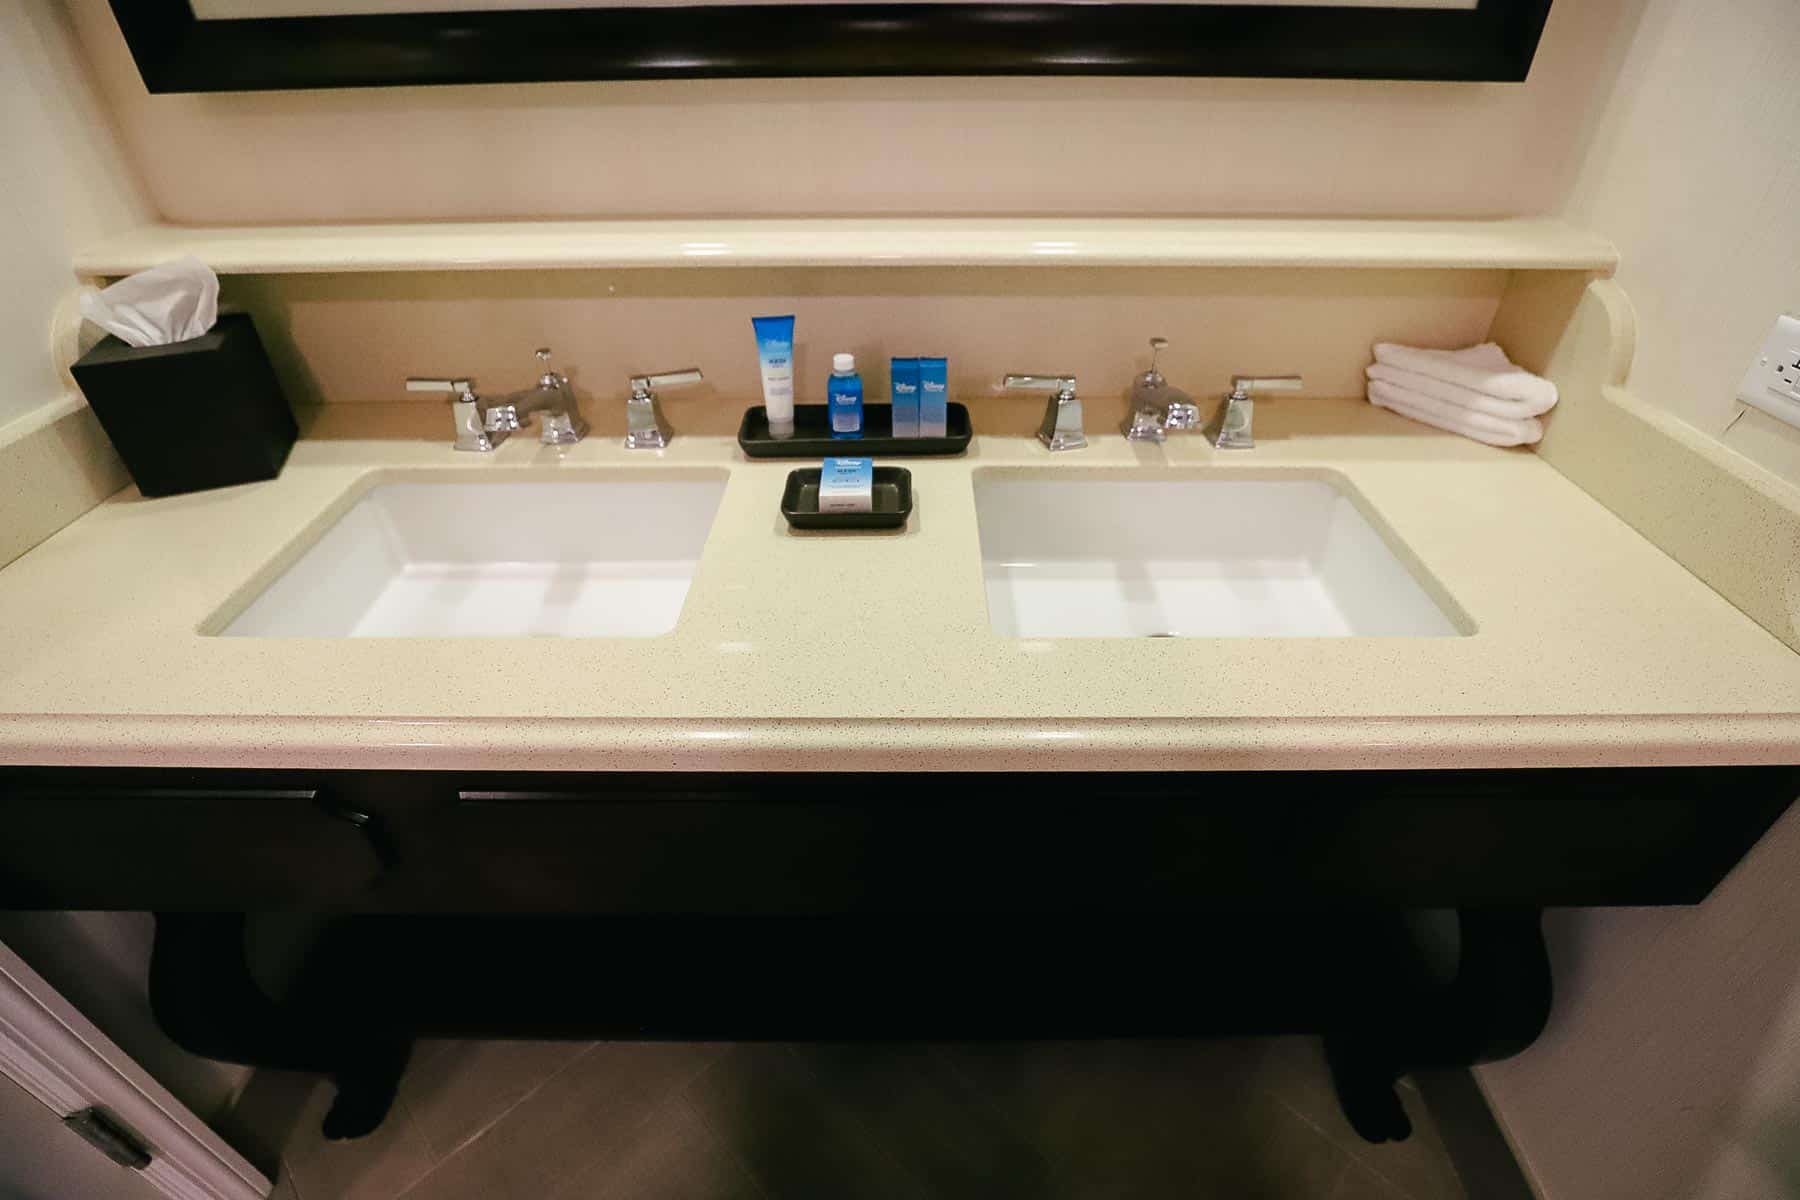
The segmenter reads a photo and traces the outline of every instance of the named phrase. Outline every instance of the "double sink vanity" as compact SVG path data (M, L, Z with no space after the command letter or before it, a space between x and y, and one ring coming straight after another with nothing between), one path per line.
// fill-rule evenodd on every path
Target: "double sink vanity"
M154 998L165 1029L202 1054L332 1072L342 1087L338 1131L372 1128L411 1035L426 1032L716 1036L884 1036L1336 1028L1345 1107L1369 1137L1394 1136L1396 1072L1516 1050L1541 1026L1551 993L1535 915L1545 904L1686 903L1700 899L1792 799L1796 772L1777 758L1800 688L1800 659L1533 454L1492 451L1341 399L1271 405L1253 452L1095 436L1081 453L1051 455L1031 437L978 436L962 457L909 459L917 506L904 530L851 534L790 532L776 509L790 463L745 459L729 438L691 435L647 455L600 435L563 447L517 438L480 457L350 412L321 417L275 482L149 501L121 493L0 573L0 617L23 638L0 685L8 837L0 848L0 890L10 907L131 907L159 912ZM271 911L315 913L328 932L298 999L263 999L242 959L246 924ZM1421 909L1456 910L1464 974L1511 980L1503 998L1422 983L1393 923ZM1167 948L1193 940L1237 982L1196 1001ZM718 994L715 966L768 974L755 994ZM895 947L934 948L900 979Z
M0 903L13 908L128 908L158 913L151 999L165 1031L202 1055L331 1073L340 1086L333 1132L364 1133L381 1120L413 1036L938 1037L1324 1030L1345 1111L1368 1138L1404 1136L1393 1079L1416 1066L1466 1064L1528 1045L1547 1017L1552 987L1538 916L1547 905L1678 904L1702 900L1800 789L1800 656L1539 454L1482 447L1342 396L1286 396L1259 406L1253 448L1219 449L1183 418L1162 439L1091 416L1082 448L1055 453L989 396L964 454L905 458L914 508L896 531L793 531L779 510L791 462L747 456L727 433L736 410L670 436L643 382L625 410L560 411L551 437L492 438L479 404L459 397L455 449L441 405L320 405L276 480L152 500L120 492L0 571L0 624L16 633L0 681ZM1565 441L1610 426L1596 372L1627 340L1577 274L1514 288L1494 324L1543 359L1566 326L1589 347L1560 365ZM244 945L273 920L308 946L285 991L254 975ZM1342 234L1346 270L1369 266L1359 232Z

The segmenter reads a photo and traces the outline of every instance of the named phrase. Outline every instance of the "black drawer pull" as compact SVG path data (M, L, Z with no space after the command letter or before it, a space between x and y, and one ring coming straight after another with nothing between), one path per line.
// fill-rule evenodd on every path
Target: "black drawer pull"
M322 796L316 796L315 802L320 811L331 817L348 823L361 831L380 865L387 871L395 868L400 860L397 848L381 816L356 809Z

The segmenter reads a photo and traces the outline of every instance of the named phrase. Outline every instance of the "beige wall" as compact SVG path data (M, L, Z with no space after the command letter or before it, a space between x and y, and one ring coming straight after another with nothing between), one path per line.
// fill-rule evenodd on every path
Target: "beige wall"
M1152 334L1173 340L1161 366L1172 380L1198 394L1219 392L1234 373L1302 373L1313 395L1358 397L1369 344L1378 337L1449 346L1479 340L1490 324L1508 274L1502 271L1009 269L801 270L684 270L507 272L253 277L226 281L225 296L254 311L278 368L296 400L343 402L419 401L401 387L407 375L471 375L488 392L524 386L536 378L532 350L542 344L556 349L598 434L622 434L627 374L696 364L708 375L705 386L668 391L663 402L679 432L730 434L748 403L760 402L760 383L748 317L756 313L796 313L801 400L821 403L831 353L842 349L857 353L871 400L886 400L889 356L925 353L950 357L953 395L976 405L981 430L1029 433L1042 415L1043 397L1009 404L996 395L999 377L1009 370L1072 372L1080 379L1092 431L1121 421L1129 378L1147 367Z
M1607 88L1612 53L1645 0L1572 0L1556 4L1529 82L1525 86L1287 80L921 79L686 81L431 88L148 97L103 0L68 0L160 212L178 222L782 213L1180 213L1514 215L1556 210L1572 177L1586 118Z
M1482 1069L1482 1082L1547 1200L1755 1200L1800 1195L1800 813L1797 807L1702 907L1683 910L1589 910L1554 913L1547 922L1559 971L1557 1010L1546 1036L1522 1057ZM1629 389L1800 485L1800 434L1751 409L1735 423L1734 387L1777 312L1800 312L1800 27L1793 0L1653 0L1645 14L1570 201L1570 216L1615 238L1623 255L1619 278L1637 310L1637 350Z
M91 88L69 32L66 15L42 0L16 0L0 6L0 260L6 264L5 286L0 288L0 427L63 396L64 386L51 357L51 315L59 300L73 289L71 246L81 240L135 224L145 213L114 139L111 122Z
M141 222L149 210L118 144L113 127L82 60L67 14L51 0L17 0L0 5L0 260L7 272L0 294L0 565L4 565L129 481L98 424L60 373L52 349L52 315L60 301L74 293L70 248L83 240Z
M1653 0L1645 12L1567 208L1573 220L1605 232L1621 248L1620 280L1636 306L1640 334L1631 390L1795 483L1800 485L1800 431L1734 402L1735 387L1778 313L1800 314L1800 25L1793 0Z
M1480 85L1328 81L966 79L731 81L391 89L197 96L148 96L103 0L66 0L161 214L185 222L827 212L1517 214L1555 210L1564 198L1595 111L1644 0L1585 0L1556 6L1528 84ZM1386 337L1449 345L1481 336L1504 280L1497 272L782 272L506 273L499 275L264 277L227 286L258 315L298 399L401 401L404 375L457 370L493 390L527 382L532 347L548 342L575 371L595 424L604 431L630 371L699 361L710 385L678 397L684 430L726 432L758 390L744 317L756 311L798 311L807 353L856 350L878 398L888 355L934 351L951 356L959 395L978 399L1006 369L1074 371L1104 424L1152 333L1174 338L1169 375L1199 393L1244 370L1302 371L1316 394L1358 396L1369 341ZM983 428L1011 428L1033 415L991 404Z

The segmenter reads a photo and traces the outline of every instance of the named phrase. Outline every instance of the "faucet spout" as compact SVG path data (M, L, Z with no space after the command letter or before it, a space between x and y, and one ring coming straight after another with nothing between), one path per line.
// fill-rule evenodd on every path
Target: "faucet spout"
M1278 391L1299 391L1303 385L1299 376L1234 376L1232 386L1209 421L1203 417L1200 407L1189 394L1171 386L1157 368L1157 359L1169 343L1163 338L1149 340L1153 351L1150 368L1135 379L1129 393L1130 412L1121 429L1126 440L1162 443L1170 432L1198 430L1218 449L1246 449L1254 446L1253 432L1254 398L1257 394Z
M1200 407L1185 394L1171 389L1171 397L1163 413L1163 427L1167 430L1190 430L1200 427L1202 419Z
M535 351L543 370L535 385L488 402L484 415L484 426L489 433L516 430L528 424L534 415L543 414L539 424L541 444L566 445L579 442L589 429L581 418L578 406L566 375L555 371L550 367L551 350L546 347Z
M1130 441L1163 442L1168 431L1196 428L1200 422L1199 410L1188 394L1170 385L1156 366L1160 354L1169 344L1167 338L1155 337L1150 339L1152 358L1150 368L1134 380L1129 397L1130 412L1122 427L1123 435Z

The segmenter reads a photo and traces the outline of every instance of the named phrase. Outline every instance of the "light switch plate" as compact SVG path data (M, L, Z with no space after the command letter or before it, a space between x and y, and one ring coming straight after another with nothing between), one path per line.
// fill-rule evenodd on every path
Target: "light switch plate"
M1800 427L1800 318L1780 316L1759 353L1743 377L1738 389L1738 399L1790 425Z

